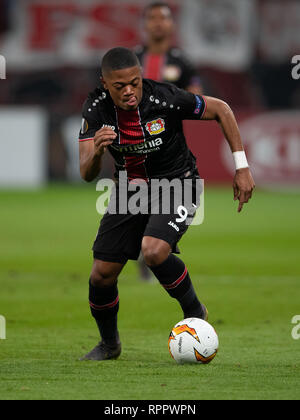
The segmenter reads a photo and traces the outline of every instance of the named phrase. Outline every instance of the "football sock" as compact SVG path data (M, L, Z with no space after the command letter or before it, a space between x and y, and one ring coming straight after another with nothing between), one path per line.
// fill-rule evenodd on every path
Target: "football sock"
M119 299L118 292L117 283L110 287L105 287L101 288L93 286L90 279L89 284L89 302L92 315L95 319L102 339L105 343L109 345L113 345L120 342L119 337L117 326L117 316L119 308Z
M184 263L177 257L173 254L170 254L168 258L161 264L157 266L149 266L153 273L171 297L177 299L181 306L185 318L192 317L197 317L201 318L203 315L203 310L194 289L187 269Z

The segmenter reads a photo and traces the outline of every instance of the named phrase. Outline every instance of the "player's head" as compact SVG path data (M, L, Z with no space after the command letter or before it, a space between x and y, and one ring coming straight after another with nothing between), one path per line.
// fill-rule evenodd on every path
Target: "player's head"
M142 73L139 61L136 55L129 49L121 47L117 47L110 50L105 54L102 60L102 76L101 78L104 88L108 90L115 105L125 110L133 110L137 108L142 98Z
M154 2L147 6L144 12L144 28L149 41L154 41L158 42L170 38L173 32L174 28L174 21L171 8L167 3L163 2Z

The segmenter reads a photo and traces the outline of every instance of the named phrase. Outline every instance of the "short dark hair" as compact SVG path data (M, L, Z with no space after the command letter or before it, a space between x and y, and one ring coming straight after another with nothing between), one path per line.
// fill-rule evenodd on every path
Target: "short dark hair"
M140 62L139 62L138 58L134 52L127 48L121 47L117 47L108 51L104 56L102 60L102 65L101 67L102 73L109 72L115 70L119 70L136 66L140 66Z
M167 2L161 1L155 1L146 6L143 13L143 17L145 18L148 12L155 8L160 8L164 7L168 9L169 9L171 17L173 17L173 13L171 8L169 4Z

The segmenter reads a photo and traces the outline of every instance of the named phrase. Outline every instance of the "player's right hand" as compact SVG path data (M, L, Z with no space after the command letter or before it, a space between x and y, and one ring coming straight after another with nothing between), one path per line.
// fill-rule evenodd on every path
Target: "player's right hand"
M106 150L107 146L111 145L117 136L117 134L109 127L102 127L101 129L97 131L94 137L94 153L99 156L103 155Z
M234 200L239 200L238 212L241 212L244 204L248 202L252 196L253 191L255 187L255 184L251 173L249 168L243 168L237 170L234 178L233 185L234 196Z

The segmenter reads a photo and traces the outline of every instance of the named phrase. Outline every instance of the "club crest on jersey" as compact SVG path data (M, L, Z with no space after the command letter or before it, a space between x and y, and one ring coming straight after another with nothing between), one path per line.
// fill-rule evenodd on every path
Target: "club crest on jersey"
M165 122L161 117L160 119L154 120L146 124L146 128L150 135L157 135L165 131Z

